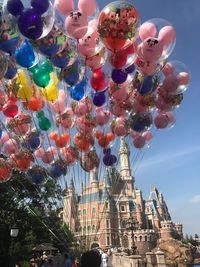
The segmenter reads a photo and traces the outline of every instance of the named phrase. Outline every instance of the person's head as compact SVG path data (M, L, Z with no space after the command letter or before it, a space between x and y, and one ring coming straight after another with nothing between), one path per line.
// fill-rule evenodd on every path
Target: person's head
M101 263L101 258L100 253L96 250L90 250L92 251L88 251L82 254L81 259L81 267L100 267Z

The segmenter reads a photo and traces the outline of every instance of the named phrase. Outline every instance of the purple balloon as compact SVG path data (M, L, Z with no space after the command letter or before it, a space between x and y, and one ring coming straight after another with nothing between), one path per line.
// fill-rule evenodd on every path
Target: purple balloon
M98 92L93 95L93 104L98 107L103 106L101 105L105 104L106 100L105 91L103 92Z
M9 0L7 3L7 8L8 12L14 16L17 16L21 14L24 8L23 3L22 4L21 0Z
M37 9L38 14L41 14L39 15L43 14L48 10L49 6L49 0L31 0L31 5L36 11Z
M133 64L131 65L124 70L128 73L130 73L134 72L135 68L135 65Z
M43 32L43 24L41 16L38 14L37 10L36 10L32 8L29 8L23 11L18 19L18 27L21 33L26 37L30 39L36 40L36 39L40 38Z
M107 166L111 166L117 162L117 157L115 155L111 155L107 154L103 157L103 163Z
M110 155L111 153L111 149L109 148L104 148L103 151L104 155Z
M113 81L117 84L121 84L125 82L127 78L128 75L127 72L124 71L120 69L113 69L112 74L111 76Z

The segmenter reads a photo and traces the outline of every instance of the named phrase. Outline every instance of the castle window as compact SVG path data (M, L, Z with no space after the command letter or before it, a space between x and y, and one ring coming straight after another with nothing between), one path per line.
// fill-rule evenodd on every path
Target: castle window
M167 225L167 228L169 228L169 225Z
M108 207L108 202L107 203L106 201L105 206L107 210L109 206Z
M147 236L145 236L145 241L147 241Z
M139 241L142 241L142 236L139 236Z
M126 228L126 221L122 221L121 224L122 228Z
M111 245L110 244L110 239L108 235L107 237L107 246Z
M123 204L120 208L122 209L120 209L123 213L125 210L125 206Z
M86 209L83 209L83 215L86 215Z
M150 243L152 240L152 236L150 234L149 239Z
M78 210L78 215L81 215L81 210Z
M92 227L92 232L95 232L96 228L94 224Z
M91 226L88 226L87 229L89 233L91 230Z
M86 232L86 226L83 227L83 232Z
M135 236L135 241L137 241L137 236Z
M97 208L93 207L92 212L93 214L96 213L96 209Z
M106 220L106 227L109 228L110 227L109 224L109 220Z

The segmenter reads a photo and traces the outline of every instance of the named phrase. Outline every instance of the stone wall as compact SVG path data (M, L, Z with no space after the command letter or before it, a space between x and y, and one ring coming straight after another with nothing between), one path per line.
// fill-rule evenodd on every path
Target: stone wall
M165 257L163 252L161 251L154 252L156 253L150 252L146 253L146 254L143 258L139 255L135 255L129 256L128 257L126 253L113 253L112 258L112 266L115 267L145 267L143 266L150 267L166 267L165 261Z

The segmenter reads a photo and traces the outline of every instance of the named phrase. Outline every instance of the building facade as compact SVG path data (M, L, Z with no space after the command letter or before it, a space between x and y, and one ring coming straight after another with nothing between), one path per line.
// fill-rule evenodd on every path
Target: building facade
M97 170L90 171L88 186L83 186L81 194L77 195L73 182L67 186L65 192L63 214L62 212L63 220L75 234L77 241L82 246L89 248L97 246L104 247L110 246L115 247L131 248L135 244L137 251L141 254L149 251L156 246L156 241L160 238L169 238L173 236L182 237L182 225L173 223L162 193L159 193L156 187L152 187L148 200L143 200L142 192L135 187L135 180L131 173L130 158L130 152L128 146L122 137L119 151L120 163L120 172L113 168L107 168L105 176L100 182L98 179Z

